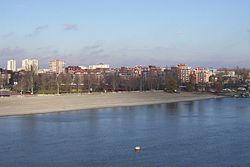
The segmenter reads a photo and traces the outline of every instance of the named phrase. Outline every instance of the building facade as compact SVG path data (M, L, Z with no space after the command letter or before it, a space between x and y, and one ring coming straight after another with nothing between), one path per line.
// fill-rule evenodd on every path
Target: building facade
M58 74L66 72L65 71L65 62L61 60L54 60L49 62L50 71Z
M11 59L13 60L8 60L7 63L7 70L10 70L14 72L16 71L16 60Z
M207 83L209 82L209 78L212 74L213 73L208 70L207 69L198 67L198 68L195 69L193 73L195 76L195 77L196 84L202 84Z
M178 64L177 67L177 75L178 79L180 82L181 83L186 83L190 81L190 76L192 71L191 67L187 66L189 65L183 64Z
M109 65L107 64L99 63L101 64L93 65L89 65L89 69L109 69Z
M22 69L26 71L32 71L36 73L38 72L38 60L36 59L25 59L23 60L22 61Z
M0 68L0 89L4 88L9 84L10 84L11 75L12 71Z

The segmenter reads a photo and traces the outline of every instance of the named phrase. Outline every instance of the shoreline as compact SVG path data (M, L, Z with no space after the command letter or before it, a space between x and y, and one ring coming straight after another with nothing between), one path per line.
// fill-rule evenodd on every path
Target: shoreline
M77 94L55 95L45 95L23 96L10 97L4 98L0 98L0 117L29 115L53 113L64 112L81 111L85 110L107 108L122 107L137 106L159 104L163 104L181 102L202 100L216 98L223 98L223 96L219 96L211 94L203 93L193 93L183 92L179 94L172 94L161 91L151 91L147 92L133 92L111 93L104 93L82 94Z

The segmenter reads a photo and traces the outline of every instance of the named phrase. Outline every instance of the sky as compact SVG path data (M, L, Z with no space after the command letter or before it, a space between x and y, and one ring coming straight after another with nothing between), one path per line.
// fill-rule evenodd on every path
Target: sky
M147 65L152 64L160 66L171 66L180 63L186 63L194 67L202 66L205 67L250 67L250 0L0 0L0 67L6 67L6 61L9 59L16 59L19 67L21 64L21 60L27 58L38 58L40 68L48 68L48 61L56 59L64 59L67 65L85 65L101 63L107 63L114 67L121 66Z

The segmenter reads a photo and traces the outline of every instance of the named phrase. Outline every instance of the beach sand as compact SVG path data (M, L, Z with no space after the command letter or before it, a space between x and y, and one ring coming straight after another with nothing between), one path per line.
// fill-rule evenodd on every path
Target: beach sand
M111 107L126 106L132 106L153 104L170 103L172 102L189 101L206 99L215 98L219 98L219 96L208 94L186 93L168 93L161 91L151 91L147 92L139 92L105 93L79 94L57 95L45 95L23 96L16 96L10 97L0 98L0 116L11 116L15 115L36 114L48 113L53 112L72 111L88 109L101 108Z

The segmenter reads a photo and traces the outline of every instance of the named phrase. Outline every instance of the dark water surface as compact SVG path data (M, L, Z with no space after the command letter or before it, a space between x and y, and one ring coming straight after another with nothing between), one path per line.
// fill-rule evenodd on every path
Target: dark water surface
M215 99L189 102L131 107L125 107L90 110L79 112L69 112L27 116L5 117L0 117L0 167L49 167L102 166L121 166L125 167L134 166L138 167L155 166L187 166L192 167L196 166L227 167L231 166L236 167L250 166L250 99L240 99L227 98L223 99ZM140 153L134 153L134 146L139 145L143 148Z

